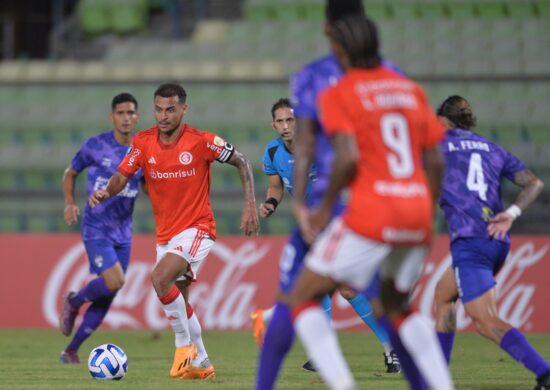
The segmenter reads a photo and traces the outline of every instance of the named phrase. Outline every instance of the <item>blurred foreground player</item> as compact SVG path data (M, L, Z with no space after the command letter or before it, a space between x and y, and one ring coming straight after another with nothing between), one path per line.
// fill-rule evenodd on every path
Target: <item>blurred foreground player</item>
M497 308L494 276L503 266L510 247L509 231L514 221L542 192L544 183L529 170L525 164L503 148L472 131L476 124L476 119L468 101L460 96L454 95L446 99L439 108L437 113L446 130L446 135L440 146L445 157L446 165L440 201L440 205L448 222L451 244L452 266L446 270L436 287L435 295L436 309L436 328L446 359L450 361L456 326L455 302L460 296L466 312L473 321L478 332L498 345L514 359L522 364L537 377L537 390L550 389L550 366L517 329L500 319ZM504 211L501 196L501 178L506 178L522 188L513 204Z
M144 173L156 223L157 253L157 263L151 275L152 283L174 332L176 349L170 377L184 379L208 379L215 375L214 368L210 362L201 337L201 326L188 300L188 290L191 282L195 281L198 270L214 244L216 237L216 226L209 197L211 168L212 162L229 163L237 168L243 185L244 201L240 227L247 236L258 233L259 227L255 201L252 168L247 158L216 134L198 130L182 122L187 109L185 89L177 84L163 84L154 92L155 127L137 133L132 144L132 150L121 163L116 173L112 176L106 189L94 192L88 200L93 208L118 193L141 167Z
M142 175L140 171L127 184L121 193L95 209L86 206L82 223L82 237L90 265L90 272L99 275L78 292L70 292L65 298L60 318L60 330L66 337L70 335L80 308L85 303L90 303L83 317L82 322L74 336L60 356L61 363L79 363L78 350L80 346L98 327L107 313L118 290L123 287L125 274L129 262L132 233L132 214ZM88 180L87 191L89 196L95 190L106 188L108 181L128 151L139 118L137 100L131 95L124 92L112 98L110 118L113 125L113 130L87 139L73 159L70 165L65 171L63 179L63 188L65 200L64 217L69 226L77 222L80 211L74 197L76 178L84 169L88 168Z
M269 178L269 186L267 192L267 199L260 205L259 212L261 217L268 218L274 213L278 205L282 201L285 189L291 196L293 192L293 177L295 116L289 99L281 98L271 108L273 129L278 133L279 137L269 142L263 155L263 170ZM340 292L349 302L361 318L372 330L382 343L385 350L384 357L387 372L399 372L400 368L397 357L392 353L389 338L385 332L374 320L372 313L364 296L356 294L352 289L341 288ZM284 249L281 257L280 266L281 291L277 300L281 300L283 295L290 287L303 265L303 259L310 246L299 239L299 230L295 229L291 236L291 241ZM253 334L258 345L262 346L266 325L272 317L275 306L265 310L259 309L252 314L253 326ZM310 178L305 196L307 198L316 179L316 169L313 165L310 170ZM331 297L327 294L322 301L322 305L329 318L331 317ZM308 361L302 367L309 371L315 371L313 365Z
M422 265L432 234L433 194L438 195L442 166L438 145L444 131L432 112L423 89L412 81L382 66L376 26L369 18L354 14L332 24L330 35L331 45L345 72L344 77L334 86L326 90L319 99L321 121L332 142L335 152L328 188L318 207L305 215L313 236L327 226L315 242L305 261L305 267L298 279L290 298L295 328L306 350L328 385L334 389L356 389L355 382L338 344L337 337L319 307L319 298L341 285L347 285L359 290L366 288L379 268L381 277L381 299L385 317L382 322L390 334L393 347L397 352L411 388L449 390L454 388L438 342L427 318L410 307L410 294L422 272ZM331 209L340 192L348 185L350 189L350 200L344 213L331 222Z

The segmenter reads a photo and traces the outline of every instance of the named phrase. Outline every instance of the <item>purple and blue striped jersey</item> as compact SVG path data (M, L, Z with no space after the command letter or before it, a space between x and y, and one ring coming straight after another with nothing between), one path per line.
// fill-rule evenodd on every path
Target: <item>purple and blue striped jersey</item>
M292 102L295 116L312 120L317 123L315 154L313 163L317 170L317 174L307 204L310 207L316 206L322 198L328 187L334 152L330 141L320 123L319 113L317 104L319 95L327 88L337 83L343 74L342 68L334 54L329 54L306 65L292 76L290 89ZM400 74L404 73L397 66L387 61L383 61L382 65Z
M480 135L468 130L458 129L451 129L446 132L446 136L439 146L445 158L445 171L439 203L447 221L451 241L461 238L475 237L480 238L489 238L487 227L490 218L503 210L501 195L501 179L505 178L512 181L517 172L527 169L526 165L508 151ZM509 242L508 234L502 241Z
M103 202L91 209L87 203L82 221L82 236L85 241L100 239L106 239L116 244L130 243L132 234L132 215L134 204L139 192L139 183L142 178L141 170L137 175L133 176L125 187L118 195ZM106 188L109 179L115 172L130 147L119 144L115 138L114 132L110 131L88 138L81 147L74 157L71 163L72 169L79 173L88 167L87 192L88 196L94 191Z

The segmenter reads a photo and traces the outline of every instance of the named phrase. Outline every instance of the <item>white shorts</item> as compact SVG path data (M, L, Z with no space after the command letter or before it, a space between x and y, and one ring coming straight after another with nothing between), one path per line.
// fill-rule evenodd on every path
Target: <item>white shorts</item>
M316 241L305 260L306 267L317 274L329 277L336 282L347 285L359 291L366 289L369 285L377 271L380 269L382 279L393 279L398 290L403 293L410 292L422 274L423 261L427 250L426 246L417 246L395 247L385 243L372 240L356 233L345 225L341 218L336 218L322 233Z
M194 281L203 261L208 255L214 244L214 240L212 240L208 234L195 228L189 228L171 238L167 244L157 244L156 249L157 255L156 259L157 263L168 253L173 253L183 258L189 265L187 269L177 280L190 280Z

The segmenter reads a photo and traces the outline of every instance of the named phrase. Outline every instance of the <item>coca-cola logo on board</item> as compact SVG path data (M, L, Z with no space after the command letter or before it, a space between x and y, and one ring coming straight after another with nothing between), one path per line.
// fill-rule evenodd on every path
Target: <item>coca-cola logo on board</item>
M541 246L538 250L532 242L525 242L510 252L503 267L495 279L497 283L496 288L497 303L500 317L506 322L517 328L522 328L528 332L533 326L529 321L534 311L533 299L537 286L533 283L526 283L521 281L522 276L526 270L539 262L548 252L548 245ZM451 264L451 255L449 254L439 264L427 263L425 267L426 276L414 292L414 298L418 299L419 309L425 314L433 318L434 302L434 293L436 285L443 273ZM467 316L460 301L457 305L457 329L462 330L472 324L472 320Z
M212 282L204 281L193 286L190 290L190 301L206 329L242 329L249 321L249 315L256 307L253 301L259 287L256 282L247 282L242 280L248 268L263 259L270 248L269 244L257 244L253 241L249 241L234 249L217 242L210 253L218 259L207 259L206 262L221 260L222 264L214 278L210 278ZM146 327L156 329L166 329L169 325L150 282L150 272L154 264L150 261L137 259L131 261L127 271L125 285L118 293L104 321L107 325L113 328L127 327L132 328ZM89 268L83 243L78 243L69 248L56 263L47 280L42 302L43 314L50 325L57 327L60 304L66 291L77 291L93 277L89 273Z
M260 306L273 302L272 294L278 279L277 260L272 258L279 255L284 240L244 240L234 247L217 241L199 276L199 282L190 289L190 300L205 329L241 329L249 327L249 314ZM534 327L533 319L543 307L535 308L537 282L532 267L536 267L541 259L548 257L548 245L536 245L528 239L512 250L503 268L496 278L498 306L501 317L514 326L528 331ZM150 272L154 264L154 260L135 258L130 262L124 287L117 295L105 320L110 328L141 328L164 329L170 327L150 282ZM51 326L57 326L62 298L67 291L78 290L91 279L83 243L71 245L56 262L48 276L42 300L42 313ZM414 300L422 312L433 318L433 303L435 286L442 274L452 262L447 250L440 251L438 258L429 260L424 267L424 274L414 292ZM333 301L333 326L337 329L353 328L363 322L350 308L350 304L338 294ZM459 302L457 313L457 329L465 329L471 325L471 321L465 314L462 306ZM268 276L258 281L257 274Z

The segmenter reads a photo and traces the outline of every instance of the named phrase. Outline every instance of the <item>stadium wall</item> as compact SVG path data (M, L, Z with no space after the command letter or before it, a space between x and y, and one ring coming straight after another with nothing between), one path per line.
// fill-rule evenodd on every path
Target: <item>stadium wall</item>
M67 291L79 289L90 277L84 248L77 234L51 234L47 235L27 234L7 235L0 235L2 273L0 287L0 328L41 328L56 327L62 298ZM199 281L191 290L190 299L205 329L234 330L250 328L249 314L258 307L267 307L272 303L278 280L278 257L287 238L280 236L268 236L251 239L233 236L219 239L199 275ZM550 236L515 236L510 256L498 276L498 305L503 318L523 331L538 333L550 332L550 307L547 303L548 295L547 282L550 278ZM124 287L117 296L103 326L108 328L143 329L167 329L168 325L150 282L149 275L155 259L155 237L148 235L137 235L134 240L132 258ZM415 304L424 312L432 314L433 291L440 275L450 263L447 236L438 236L428 256L423 275L414 294ZM334 324L339 329L366 330L346 302L339 295L334 301ZM458 326L461 330L474 331L461 306L458 311Z

